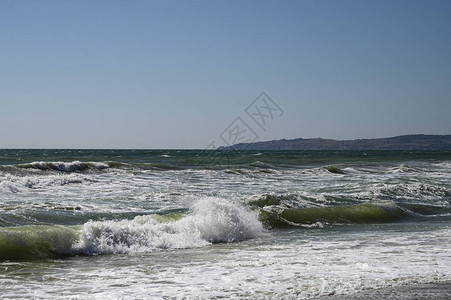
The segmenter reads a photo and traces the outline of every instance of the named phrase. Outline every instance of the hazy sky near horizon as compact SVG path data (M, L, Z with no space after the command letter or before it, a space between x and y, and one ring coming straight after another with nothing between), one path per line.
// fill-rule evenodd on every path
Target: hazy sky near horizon
M45 1L0 1L0 148L205 148L213 142L217 146L226 144L223 139L228 129L247 130L258 140L319 137L339 139L372 138L416 133L433 134L451 134L451 1ZM281 109L270 111L253 100L264 91L274 101L266 104ZM245 111L249 105L267 116L271 113L273 118L255 115L256 122ZM257 125L265 118L264 127Z

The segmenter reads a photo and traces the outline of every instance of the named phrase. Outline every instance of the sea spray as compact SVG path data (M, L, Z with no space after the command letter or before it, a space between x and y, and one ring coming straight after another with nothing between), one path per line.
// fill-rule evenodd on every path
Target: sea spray
M255 238L262 235L264 231L262 225L255 214L240 204L219 198L206 197L194 202L188 214L184 217L164 222L159 216L155 215L136 217L132 220L112 221L91 221L85 224L82 229L79 242L74 247L74 252L87 255L126 253L137 253L150 252L161 249L174 249L199 247L218 242L235 242Z
M255 238L263 234L263 227L256 214L250 211L241 204L223 199L211 197L205 197L194 203L192 208L193 214L186 221L190 223L200 232L202 239L212 242L232 242Z

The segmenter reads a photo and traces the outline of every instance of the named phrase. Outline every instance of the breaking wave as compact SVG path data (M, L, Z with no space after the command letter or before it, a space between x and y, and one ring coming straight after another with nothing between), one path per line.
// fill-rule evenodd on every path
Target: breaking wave
M83 162L79 161L67 162L49 162L39 161L35 162L17 165L20 168L28 169L49 170L64 172L70 173L71 172L83 171L90 170L101 170L106 169L110 167L107 163L97 162Z
M0 260L48 258L64 255L91 255L152 252L164 249L174 249L200 247L213 243L223 243L237 242L258 237L264 234L263 226L255 213L237 203L218 198L206 197L195 202L188 213L173 213L166 215L150 215L138 216L131 220L111 221L91 221L79 226L29 226L0 229Z

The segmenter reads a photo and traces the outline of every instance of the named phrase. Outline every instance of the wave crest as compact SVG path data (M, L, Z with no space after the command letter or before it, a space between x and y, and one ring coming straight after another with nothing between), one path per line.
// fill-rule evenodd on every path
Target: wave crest
M93 255L127 253L138 253L151 252L166 249L175 249L201 247L212 243L241 241L258 237L264 233L263 225L258 219L257 215L240 204L219 198L208 197L200 199L194 203L188 213L172 213L165 215L150 215L138 216L131 220L111 221L91 221L79 226L31 226L4 228L0 230L0 260L11 260L53 258L60 255Z
M206 197L199 200L194 203L188 215L171 220L162 222L161 217L154 215L137 217L133 220L89 222L84 225L81 233L80 240L75 247L75 252L87 255L125 253L134 253L149 252L161 249L191 248L204 246L211 243L226 242L235 242L258 237L263 233L263 226L254 213L248 210L244 206L219 198Z
M312 208L303 208L287 209L277 206L268 206L263 208L260 213L261 219L270 226L275 227L298 226L317 224L318 222L335 223L372 223L391 222L396 221L408 216L409 212L395 204L394 202L389 201L378 203L366 203L351 205L345 205L331 206Z
M79 161L65 162L49 162L40 161L24 164L18 165L19 168L31 169L48 170L58 171L65 172L73 172L89 170L89 169L94 170L100 170L104 169L109 168L109 164L98 162L83 162Z

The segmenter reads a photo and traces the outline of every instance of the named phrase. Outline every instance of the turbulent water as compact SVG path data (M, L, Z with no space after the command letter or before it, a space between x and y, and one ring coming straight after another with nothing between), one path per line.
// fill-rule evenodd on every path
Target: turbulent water
M451 272L451 152L341 151L252 151L236 152L177 150L0 150L0 296L6 298L114 298L140 299L151 298L219 298L223 297L267 299L315 298L330 295L347 295L364 290L413 284L449 281Z

